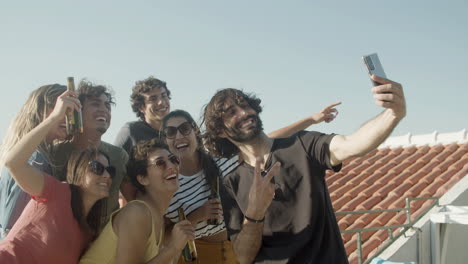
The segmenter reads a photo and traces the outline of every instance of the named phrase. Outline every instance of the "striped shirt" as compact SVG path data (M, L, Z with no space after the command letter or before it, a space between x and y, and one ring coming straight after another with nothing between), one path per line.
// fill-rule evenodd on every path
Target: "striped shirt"
M186 215L188 215L203 205L208 199L211 194L211 189L203 170L191 176L186 176L179 174L179 189L174 195L168 208L165 215L169 220L175 223L179 221L177 209L181 207L183 208ZM204 221L197 223L195 235L196 235L196 239L216 234L226 230L224 220L219 225L209 225ZM238 157L236 156L229 159L222 158L215 160L221 172L223 178L237 168L238 164Z

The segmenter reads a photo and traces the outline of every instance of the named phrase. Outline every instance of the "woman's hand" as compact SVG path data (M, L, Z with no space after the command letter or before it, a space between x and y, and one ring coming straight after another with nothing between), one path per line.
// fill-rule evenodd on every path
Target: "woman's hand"
M199 222L205 221L209 219L222 219L223 215L221 203L220 199L215 198L207 200L201 207L200 207L188 215L188 219L195 224Z
M66 113L70 112L74 110L78 111L79 113L81 110L81 104L78 98L78 96L76 92L67 90L58 97L55 106L53 110L49 116L49 118L60 120L60 121L64 119Z
M195 229L191 223L191 222L187 220L183 220L175 224L172 230L171 235L172 246L178 250L183 250L188 240L192 240L195 239Z

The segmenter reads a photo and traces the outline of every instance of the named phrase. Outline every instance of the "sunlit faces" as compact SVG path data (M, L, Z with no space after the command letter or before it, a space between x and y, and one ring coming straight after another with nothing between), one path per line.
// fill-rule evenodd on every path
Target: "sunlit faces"
M243 101L237 103L229 98L225 104L223 108L223 120L225 128L222 136L227 137L235 141L240 142L246 142L251 140L257 136L263 130L263 126L261 121L258 115L255 110L250 107L247 102Z
M140 111L144 116L146 121L155 120L159 121L163 119L164 116L170 112L170 101L165 88L157 87L146 93L142 94L145 99L145 102L143 106L141 106Z
M192 155L197 151L198 145L195 133L191 124L183 117L173 117L168 119L165 126L165 133L167 133L171 130L169 137L166 137L166 141L169 147L170 151L182 158ZM173 136L174 131L175 129L175 135Z
M98 97L86 98L83 105L82 110L83 123L84 131L97 131L101 133L105 133L110 126L111 116L111 106L110 99L105 94L102 94Z
M152 190L158 193L172 193L178 190L179 186L178 184L179 164L179 160L176 156L165 149L157 149L150 153L148 159L147 176L137 176L138 181L143 185L148 193Z
M84 178L84 182L82 187L86 194L95 196L99 199L109 196L109 192L112 182L112 175L108 172L112 170L106 167L110 166L107 159L104 155L100 154L95 160L97 162L101 165L93 164L88 164L85 177ZM99 167L102 166L102 168Z

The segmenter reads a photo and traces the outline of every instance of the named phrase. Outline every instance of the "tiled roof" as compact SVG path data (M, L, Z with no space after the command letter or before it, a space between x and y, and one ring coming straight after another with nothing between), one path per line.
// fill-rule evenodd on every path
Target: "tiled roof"
M405 198L424 197L440 197L461 179L468 174L468 143L464 140L456 143L446 144L420 144L405 146L405 144L395 144L399 147L390 148L388 144L382 148L375 150L363 157L355 158L343 164L342 170L338 173L328 172L326 178L333 206L336 212L347 211L387 209L405 208ZM337 215L338 224L341 230L347 230L380 226L401 225L406 223L406 212L384 212L376 213ZM362 249L364 259L386 241L388 237L388 231L384 230L363 232L361 238L363 242ZM349 260L351 264L357 263L357 235L352 233L342 234ZM419 200L411 203L411 218L415 219L434 202ZM464 135L466 140L466 129Z

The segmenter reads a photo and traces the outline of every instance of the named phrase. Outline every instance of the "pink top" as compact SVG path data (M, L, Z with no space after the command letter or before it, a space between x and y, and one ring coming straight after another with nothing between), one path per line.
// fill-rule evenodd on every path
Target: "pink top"
M81 231L80 227L73 215L71 207L71 193L69 185L65 182L61 182L49 175L44 173L44 188L42 194L38 197L33 196L20 217L6 237L0 244L0 263L6 260L16 260L10 263L77 263L82 253L90 241L90 237Z

